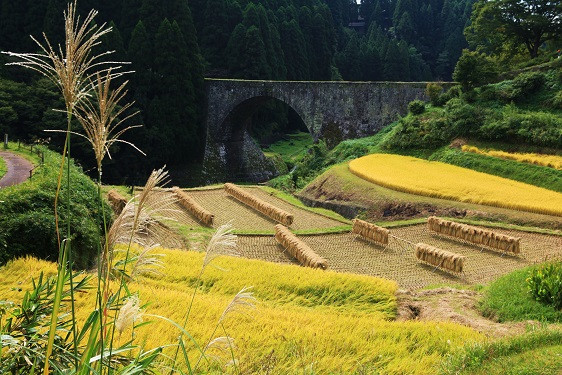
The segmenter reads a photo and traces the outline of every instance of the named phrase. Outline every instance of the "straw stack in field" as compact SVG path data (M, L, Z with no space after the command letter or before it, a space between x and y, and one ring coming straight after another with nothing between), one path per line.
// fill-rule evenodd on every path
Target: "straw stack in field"
M461 255L449 252L423 243L419 243L415 245L415 256L420 260L427 263L450 271L459 273L463 271L464 262L466 257Z
M127 203L127 199L115 190L110 190L107 195L107 198L115 214L118 215L121 213Z
M295 258L303 265L313 268L327 269L328 267L327 261L314 252L308 245L299 239L287 228L281 224L277 224L275 227L275 237L278 243L279 243Z
M494 249L506 252L517 254L521 253L520 246L521 237L513 237L505 235L485 229L451 221L445 220L435 217L430 217L428 220L428 226L429 230L446 235L461 239L474 244L487 246Z
M241 202L245 204L276 221L285 225L289 226L293 223L294 217L293 215L270 204L254 196L235 185L227 182L224 186L226 192Z
M198 219L202 223L207 226L212 226L214 219L214 215L205 209L200 205L190 196L178 187L173 187L172 190L182 207L184 208Z
M389 235L390 231L387 229L365 221L358 219L354 219L353 224L352 233L359 235L365 238L384 245L387 245L389 241Z

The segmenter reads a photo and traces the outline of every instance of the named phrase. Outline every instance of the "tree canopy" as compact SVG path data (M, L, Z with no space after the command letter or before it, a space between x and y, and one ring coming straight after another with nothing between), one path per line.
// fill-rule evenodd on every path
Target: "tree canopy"
M553 40L562 40L562 2L555 0L479 0L475 5L471 20L471 24L466 30L466 37L472 46L488 53L497 54L508 48L514 49L523 44L532 59L539 55L539 49L545 42Z

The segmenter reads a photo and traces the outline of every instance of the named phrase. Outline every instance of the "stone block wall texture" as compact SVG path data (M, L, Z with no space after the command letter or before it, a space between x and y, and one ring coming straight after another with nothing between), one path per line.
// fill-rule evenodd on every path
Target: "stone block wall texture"
M334 146L342 140L373 135L381 129L407 113L408 103L415 99L426 100L425 89L427 82L331 82L309 81L257 81L206 79L207 106L207 136L206 140L204 169L208 182L225 181L231 178L256 182L267 180L275 175L275 169L264 160L263 154L257 145L249 141L244 116L251 116L251 109L262 100L272 98L283 102L295 110L309 130L315 140L325 139L329 147Z

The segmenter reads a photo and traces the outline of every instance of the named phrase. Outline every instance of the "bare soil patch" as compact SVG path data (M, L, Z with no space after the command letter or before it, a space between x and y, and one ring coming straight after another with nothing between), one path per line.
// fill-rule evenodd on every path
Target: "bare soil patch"
M470 327L492 338L523 334L529 325L537 325L541 323L533 321L521 322L499 323L481 316L477 307L481 294L472 290L465 290L446 287L436 289L416 291L400 290L397 295L398 301L398 308L397 321L411 320L430 321L450 321Z

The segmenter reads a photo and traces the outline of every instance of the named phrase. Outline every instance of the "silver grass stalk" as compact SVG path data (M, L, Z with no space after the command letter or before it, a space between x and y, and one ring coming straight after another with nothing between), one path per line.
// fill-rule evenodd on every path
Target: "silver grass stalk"
M220 326L224 330L224 322L227 318L229 316L236 313L245 315L249 315L249 310L253 310L256 308L255 303L257 299L254 297L253 292L248 291L253 287L244 287L234 296L221 315L211 336L214 337ZM207 350L215 339L213 339L206 345L205 349L199 358L195 366L196 369L205 355ZM223 336L227 339L226 343L230 345L226 348L233 354L233 346L228 336Z
M131 108L134 102L129 102L121 105L128 92L126 89L127 81L121 84L117 89L113 90L110 88L112 81L115 77L110 68L104 76L97 74L91 88L94 93L94 97L88 97L78 105L76 115L86 135L80 135L87 139L92 146L101 178L101 168L103 159L107 155L111 158L109 150L114 143L119 142L127 144L144 154L132 143L119 139L125 132L133 128L140 127L141 125L130 126L119 129L123 123L138 114L138 111L130 114L125 114L126 111Z
M237 245L237 236L233 234L233 224L230 222L219 227L210 240L207 246L205 256L202 267L202 271L217 257L220 255L239 256L240 252L236 249Z
M219 320L218 324L222 324L225 319L230 315L237 313L245 315L249 314L248 310L253 310L256 308L255 303L257 299L254 297L253 292L248 291L254 287L243 287L235 296L223 312Z
M129 327L133 327L136 322L142 321L142 309L141 311L139 296L133 295L126 299L122 307L120 308L118 316L115 322L115 328L120 335L124 332L123 331Z
M35 37L30 36L40 49L41 53L24 53L2 52L20 61L7 64L19 66L36 71L50 79L60 90L63 96L68 112L73 113L76 105L90 93L89 82L99 73L111 70L110 65L114 68L120 67L122 63L101 61L102 57L112 53L112 51L96 54L92 53L94 47L100 44L100 38L111 31L111 27L106 27L105 23L98 27L93 21L98 12L94 10L90 11L82 23L76 12L76 0L69 3L67 9L64 13L66 39L64 47L54 48L43 32L44 43L39 42Z

